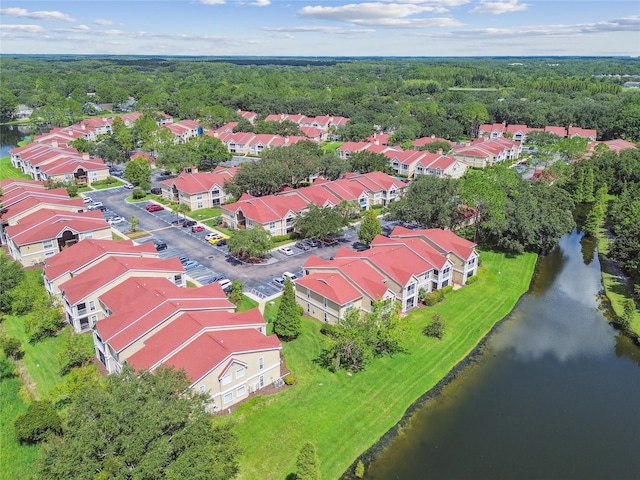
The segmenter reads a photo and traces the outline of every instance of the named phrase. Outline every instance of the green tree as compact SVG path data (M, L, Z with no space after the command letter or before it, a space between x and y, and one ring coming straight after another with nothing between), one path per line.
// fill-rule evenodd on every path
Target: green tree
M592 168L588 168L584 181L584 202L593 202L595 199L594 195L595 189L595 178L594 171Z
M195 149L196 150L199 164L203 169L210 170L214 168L218 163L230 160L232 155L229 152L226 146L217 138L211 137L207 135L203 135L191 140Z
M64 320L60 306L50 297L46 296L39 299L35 304L32 311L26 316L24 321L25 325L25 330L29 336L30 342L35 343L56 334L64 325Z
M364 150L365 151L356 152L351 155L349 159L352 171L357 171L361 173L365 173L379 171L387 173L391 173L391 169L389 165L389 158L382 154L372 152Z
M151 169L147 160L143 158L138 158L128 162L125 168L125 176L134 186L139 186L144 190L149 190L150 186L150 181Z
M597 236L599 231L604 225L606 215L607 203L606 199L607 193L607 188L604 184L598 191L594 202L585 220L584 228L585 232L592 236Z
M371 241L378 235L382 235L382 229L380 221L377 216L374 210L369 210L365 212L364 217L360 225L358 232L358 237L361 242L366 245L370 245Z
M270 251L273 247L273 242L269 233L265 230L261 228L249 228L237 231L227 240L230 253L241 260L250 261L253 259L261 259L267 257Z
M131 225L131 230L132 232L136 232L139 224L139 221L137 217L133 214L131 214L130 217L129 221Z
M9 313L12 307L12 298L11 293L12 289L22 282L24 277L24 272L18 262L14 262L10 257L4 254L0 254L0 312Z
M115 117L112 123L112 137L117 144L124 153L125 158L130 158L131 151L134 149L135 143L132 129L126 126L123 120L119 117Z
M68 412L68 418L62 437L51 437L45 444L34 474L40 479L153 478L179 479L184 478L218 480L234 478L238 471L238 450L231 423L219 424L207 411L208 397L189 388L191 381L185 372L161 366L152 373L145 371L134 371L126 365L121 374L107 377L103 388L92 386L82 387L72 399Z
M46 301L48 297L43 285L41 276L37 275L25 275L20 283L9 292L11 299L11 306L12 312L16 315L23 315L32 311L37 303L42 301Z
M135 144L143 147L148 144L159 128L154 118L150 113L146 112L134 122L132 129L132 133Z
M86 365L89 361L93 354L93 350L89 344L85 341L86 336L79 334L72 334L67 337L63 348L57 356L57 360L60 366L60 371L61 375L66 375L74 368Z
M231 289L229 293L229 300L237 306L242 302L243 297L244 285L242 281L238 279L232 279Z
M296 475L297 480L321 480L320 462L314 445L310 442L305 442L302 447L298 455L296 463L297 470Z
M46 440L52 434L62 434L62 420L55 410L53 404L49 401L44 401L34 401L27 407L27 411L16 419L14 423L16 436L20 443L34 444Z
M0 121L11 121L14 117L19 103L17 98L9 89L2 87L4 88L0 88Z
M9 336L5 334L0 334L0 348L3 352L5 356L14 360L18 360L22 357L24 353L22 349L22 343L19 339Z
M335 207L326 207L322 208L318 207L314 204L311 204L306 212L296 217L294 223L295 229L303 238L316 238L322 240L340 235L344 226L346 226L346 220Z
M282 297L274 324L274 332L281 338L285 340L293 340L299 336L301 329L301 309L296 301L293 283L287 276L284 284Z
M585 181L584 168L579 168L578 171L575 186L573 192L573 198L576 203L581 203L585 202L586 195L585 192Z

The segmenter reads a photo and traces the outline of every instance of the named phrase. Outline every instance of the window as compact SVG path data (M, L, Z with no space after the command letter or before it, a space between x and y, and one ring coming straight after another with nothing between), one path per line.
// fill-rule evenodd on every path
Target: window
M307 303L307 313L310 313L311 309L310 308L310 303Z
M241 378L245 376L246 371L244 367L242 367L236 370L236 379L237 379Z
M443 277L445 277L446 278L449 274L450 270L449 266L448 268L446 268L442 271Z
M407 288L407 295L409 296L414 294L415 290L415 284L410 284Z
M262 370L264 367L264 358L259 356L258 363L259 370Z
M327 308L328 306L328 301L326 297L324 298L323 299L324 308Z
M197 202L197 207L198 209L203 208L203 202Z
M271 230L275 230L276 226L276 222L270 222L269 225L269 229Z
M200 394L204 394L205 392L205 386L203 385L202 384L199 388L199 392Z
M247 386L243 385L239 387L238 387L236 391L236 398L244 396L246 393L246 387Z
M226 374L222 379L222 385L226 385L232 382L232 378L231 374Z
M324 322L327 323L329 322L328 314L325 311L324 316Z
M93 232L85 232L84 234L84 238L86 239L90 239L93 238Z
M264 375L260 375L259 378L259 386L260 388L264 387Z
M202 194L197 194L196 197L197 200L202 200L203 196L202 198Z
M249 228L253 227L253 220L251 219L247 219L246 224L247 228Z
M53 244L52 240L46 240L44 241L43 242L43 248L48 249L53 248Z
M226 404L232 401L233 397L233 392L228 392L230 393L226 393L223 397L223 403Z
M91 326L94 326L96 324L97 320L97 315L92 315L90 318L91 322Z
M96 309L95 301L91 300L93 301L89 301L89 307L90 311L95 311Z
M78 312L85 311L86 309L86 303L81 303L77 305Z
M181 285L182 283L182 276L180 275L175 275L174 278L174 283L177 285Z
M45 253L45 258L47 258L51 257L57 253L53 251L48 251L46 252Z
M307 289L306 294L306 295L309 300L310 296L310 291L311 290Z

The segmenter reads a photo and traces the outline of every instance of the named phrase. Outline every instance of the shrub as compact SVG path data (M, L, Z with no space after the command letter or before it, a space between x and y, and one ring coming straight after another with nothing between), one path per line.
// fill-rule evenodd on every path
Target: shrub
M475 283L478 279L478 277L477 276L474 276L467 278L466 284L469 285Z
M274 243L285 242L283 241L291 240L291 235L287 234L288 235L282 235L272 236L271 238Z
M448 285L448 286L442 288L441 290L443 297L449 293L453 291L453 287L452 285Z
M423 328L423 334L429 337L433 338L442 339L446 326L445 321L441 318L440 314L434 314L432 318L432 322L428 325Z
M290 386L294 384L296 380L295 376L293 374L289 374L285 376L283 380L285 384Z
M444 300L445 294L443 290L440 290L436 290L429 293L428 294L425 290L421 290L420 298L426 306L432 306Z
M331 324L326 323L324 324L323 324L320 330L320 333L326 336L331 337L335 337L337 333L337 327Z
M31 444L39 442L47 438L51 433L60 434L62 431L62 421L50 401L35 401L30 404L25 413L16 419L14 425L17 438L20 443L27 443Z
M358 460L358 461L355 468L354 474L356 478L360 479L364 477L365 469L364 465L362 461L363 460Z
M146 192L141 188L137 187L133 189L132 195L133 199L141 199L145 197L146 196Z
M3 335L0 339L0 347L3 351L6 357L16 360L21 359L24 353L22 350L22 345L20 340L6 335Z
M11 378L15 376L16 372L14 363L5 357L3 355L0 359L0 380L7 378Z

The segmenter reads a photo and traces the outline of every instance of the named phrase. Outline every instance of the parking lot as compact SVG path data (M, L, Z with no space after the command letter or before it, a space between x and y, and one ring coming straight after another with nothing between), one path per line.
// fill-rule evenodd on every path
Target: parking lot
M292 254L288 255L276 249L265 264L243 264L230 255L226 246L211 245L205 238L212 230L205 226L204 230L194 233L190 227L177 226L173 224L179 217L174 213L166 209L155 212L148 212L145 207L153 202L148 201L129 203L125 201L132 191L120 187L111 189L87 193L95 202L102 202L105 209L102 214L108 219L117 215L123 217L125 221L111 226L123 234L131 229L130 218L132 214L139 220L138 229L147 231L152 235L135 240L139 243L156 242L166 243L167 248L158 252L162 258L177 257L185 257L197 263L188 263L187 275L198 283L206 284L220 277L242 280L246 291L263 298L278 294L282 288L272 281L287 271L302 276L302 266L308 257L313 254L326 259L331 258L341 246L348 246L358 238L354 230L347 230L343 236L335 245L310 247L306 250L290 245Z

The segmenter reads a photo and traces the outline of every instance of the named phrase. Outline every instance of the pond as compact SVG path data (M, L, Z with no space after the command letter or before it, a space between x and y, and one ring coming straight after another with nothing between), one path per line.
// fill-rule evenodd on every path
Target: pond
M562 238L557 248L541 259L530 291L490 338L483 349L456 378L416 411L399 434L367 468L366 478L371 480L412 479L638 479L640 473L640 349L608 324L599 303L599 294L602 289L598 256L594 254L593 242L575 231Z

